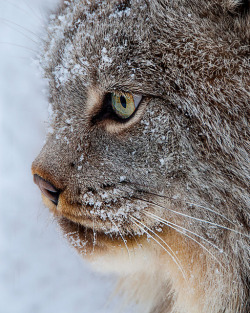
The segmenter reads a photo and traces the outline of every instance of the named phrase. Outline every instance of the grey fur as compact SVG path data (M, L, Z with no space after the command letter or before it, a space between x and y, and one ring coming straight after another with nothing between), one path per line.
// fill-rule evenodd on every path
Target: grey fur
M106 233L106 237L112 238L120 235L133 241L133 237L142 238L142 229L134 224L131 215L155 231L160 227L165 230L169 227L142 214L145 210L198 234L195 239L206 247L223 266L217 278L218 262L203 250L204 255L198 258L204 261L202 283L203 299L193 300L193 309L185 309L171 280L159 274L155 286L146 286L147 291L158 287L160 296L152 296L152 301L144 312L164 313L168 312L183 313L204 312L223 313L246 313L250 312L249 295L249 98L250 90L249 63L250 16L248 12L249 1L218 0L204 1L191 0L181 1L138 1L92 1L76 0L61 6L49 24L40 63L49 84L52 113L50 122L52 131L48 134L45 146L33 164L33 173L37 173L63 191L63 200L75 207L82 207L90 219L94 215L96 233ZM134 122L118 131L114 127L109 131L106 124L90 122L96 104L90 98L91 91L96 92L103 97L107 92L119 90L143 95L145 109L138 113ZM193 240L184 236L187 251ZM126 284L136 285L130 277L125 275ZM82 239L92 243L93 235ZM119 228L114 228L110 220L114 221ZM185 217L190 214L195 220ZM144 301L142 296L138 296L139 301ZM76 214L77 208L70 211ZM78 209L80 215L85 213ZM84 226L84 221L78 220Z

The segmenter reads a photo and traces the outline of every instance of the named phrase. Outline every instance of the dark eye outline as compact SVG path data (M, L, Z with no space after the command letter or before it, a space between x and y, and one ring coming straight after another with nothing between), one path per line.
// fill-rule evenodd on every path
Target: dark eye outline
M91 121L93 125L104 120L112 120L123 124L127 122L131 119L133 118L137 111L140 106L140 104L143 100L143 96L142 96L140 101L135 109L135 111L127 118L122 118L117 115L112 106L112 93L110 92L105 95L102 104L101 109L92 117ZM122 92L121 95L122 97Z

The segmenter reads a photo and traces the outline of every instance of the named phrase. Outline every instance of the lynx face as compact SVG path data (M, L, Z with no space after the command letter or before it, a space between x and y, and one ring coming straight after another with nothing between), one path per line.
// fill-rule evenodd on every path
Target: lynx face
M161 273L160 289L165 296L158 297L152 292L152 303L148 310L154 312L188 312L247 312L247 288L249 245L249 193L249 153L247 147L249 136L248 116L249 112L249 29L248 2L206 1L79 1L65 2L51 19L47 31L48 35L43 47L40 64L49 83L50 125L46 143L32 166L35 183L40 187L45 205L54 213L67 237L80 253L105 268L125 272L143 272L143 260L152 265L151 276ZM172 296L166 296L169 284L174 292ZM218 287L222 291L218 297Z

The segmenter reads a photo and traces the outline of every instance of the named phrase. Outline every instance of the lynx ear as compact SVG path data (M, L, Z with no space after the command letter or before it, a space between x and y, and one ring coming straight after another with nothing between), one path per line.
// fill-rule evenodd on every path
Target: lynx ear
M232 14L244 16L248 14L250 11L250 0L223 0L221 6Z

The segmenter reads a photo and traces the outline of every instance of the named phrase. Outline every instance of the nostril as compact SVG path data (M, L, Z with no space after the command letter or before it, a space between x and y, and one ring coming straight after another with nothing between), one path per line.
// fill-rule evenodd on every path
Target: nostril
M59 194L60 196L60 191L49 182L40 177L39 175L35 174L34 173L33 179L35 184L37 184L44 196L45 196L50 200L56 205L58 204Z

